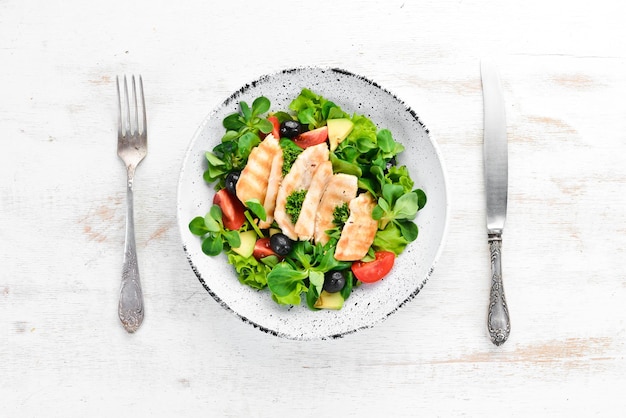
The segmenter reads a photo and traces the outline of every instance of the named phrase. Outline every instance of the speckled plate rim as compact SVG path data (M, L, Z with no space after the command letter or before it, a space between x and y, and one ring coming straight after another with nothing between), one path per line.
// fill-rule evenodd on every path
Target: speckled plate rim
M340 338L358 331L373 327L386 319L416 297L433 274L447 240L450 216L450 202L446 167L440 149L429 130L413 109L391 92L370 79L352 72L337 67L303 66L283 70L261 76L239 88L214 108L203 120L194 133L185 153L179 177L179 181L177 189L177 216L179 227L179 232L184 252L192 270L203 287L215 301L227 311L233 314L242 321L268 334L293 340L323 340ZM300 71L309 71L332 72L353 78L369 84L389 96L405 109L405 110L424 131L430 142L441 169L441 180L443 184L443 192L445 200L442 231L437 249L425 277L420 281L412 292L392 309L382 316L374 318L368 323L337 333L312 337L305 337L279 331L264 325L241 314L222 299L206 282L193 259L183 236L187 231L189 219L182 219L180 200L184 170L194 148L195 143L208 125L223 107L227 106L244 94L246 90L259 84L271 78Z

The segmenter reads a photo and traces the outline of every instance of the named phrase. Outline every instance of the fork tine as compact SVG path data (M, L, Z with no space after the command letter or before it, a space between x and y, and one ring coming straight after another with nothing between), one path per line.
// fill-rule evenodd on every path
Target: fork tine
M147 122L146 117L145 100L144 96L143 87L142 77L143 76L139 75L139 88L141 96L141 105L143 117L142 120L142 128L141 133L144 138L148 137L147 136Z
M118 138L122 136L122 119L121 100L120 89L119 76L116 76L116 82L118 103Z
M130 107L128 90L126 74L125 76L124 74L124 92L126 108L126 116L125 120L126 124L124 134L125 137L129 137L131 133L131 128L130 126L131 124Z
M132 90L132 94L134 105L134 125L133 127L131 123L131 131L133 136L137 134L138 134L139 130L138 121L138 112L139 112L137 104L137 95L136 88L135 77L133 74L131 77Z

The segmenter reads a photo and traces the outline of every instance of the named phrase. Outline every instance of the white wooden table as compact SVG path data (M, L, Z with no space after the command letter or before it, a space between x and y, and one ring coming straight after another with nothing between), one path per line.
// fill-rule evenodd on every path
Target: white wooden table
M626 403L623 389L626 379L624 303L626 299L626 35L621 4L616 1L375 1L257 2L251 1L107 2L3 0L0 9L0 417L149 416L273 417L278 416L623 416ZM204 290L189 267L181 247L175 214L178 173L191 136L207 113L242 85L266 73L304 65L336 66L364 75L393 92L416 110L441 148L447 169L452 212L447 243L434 274L417 298L379 325L338 340L311 342L285 340L257 331L220 307ZM502 347L492 345L486 332L486 308L490 283L482 172L482 98L478 61L488 55L499 63L507 109L510 158L510 200L503 254L505 288L512 321L512 335ZM142 73L145 84L150 133L150 152L136 174L135 193L137 242L146 303L146 320L136 335L126 334L116 315L122 253L125 209L124 170L116 154L115 74Z

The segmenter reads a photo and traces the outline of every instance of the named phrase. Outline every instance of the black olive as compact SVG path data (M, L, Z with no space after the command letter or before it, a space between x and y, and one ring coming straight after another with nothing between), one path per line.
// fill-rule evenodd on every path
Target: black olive
M236 196L236 185L238 181L240 176L240 172L236 171L233 171L228 174L225 179L225 188L234 196Z
M281 256L286 256L291 250L293 246L293 241L288 237L282 233L276 233L270 237L270 245L273 251L277 254Z
M303 125L299 122L294 120L288 120L281 123L280 128L280 134L281 138L286 138L293 139L304 131Z
M341 291L345 285L346 281L344 274L340 271L330 271L325 274L323 288L325 290L329 293L335 293Z
M392 166L396 166L397 165L397 161L395 156L394 156L386 163L386 167L384 171L385 173L386 174Z

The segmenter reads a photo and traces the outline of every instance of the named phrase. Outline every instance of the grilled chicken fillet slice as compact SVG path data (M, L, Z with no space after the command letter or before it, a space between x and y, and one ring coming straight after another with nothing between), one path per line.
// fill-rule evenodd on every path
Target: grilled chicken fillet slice
M335 254L335 258L340 261L354 261L363 258L372 244L378 228L378 222L372 218L372 212L376 205L376 202L369 192L361 194L349 203L349 217L342 231L341 236L337 244Z
M326 233L327 230L331 229L335 226L333 222L333 213L335 208L349 202L356 197L358 188L358 180L356 176L342 173L338 173L333 175L329 181L323 194L317 210L315 221L315 242L325 244L329 241L329 237Z
M247 164L241 173L236 185L236 194L240 201L244 203L249 200L256 199L262 204L265 200L273 161L275 156L279 154L282 156L282 150L276 138L270 134L256 147L250 153Z
M301 211L296 224L294 230L300 240L310 240L314 235L316 216L321 198L327 186L327 184L333 175L332 163L329 161L324 161L316 169L302 206Z
M274 218L284 234L293 240L298 240L298 235L295 231L295 226L290 216L286 211L286 205L287 197L291 195L294 191L308 190L312 181L313 176L318 166L324 162L329 160L329 151L327 143L323 143L306 148L295 160L289 172L283 179L278 190L276 201L276 207L274 213Z
M284 160L283 156L282 147L279 152L274 156L271 167L268 182L267 190L263 204L266 214L266 221L260 221L258 226L262 229L269 228L274 219L274 213L276 205L276 200L278 192L282 179L282 168Z

